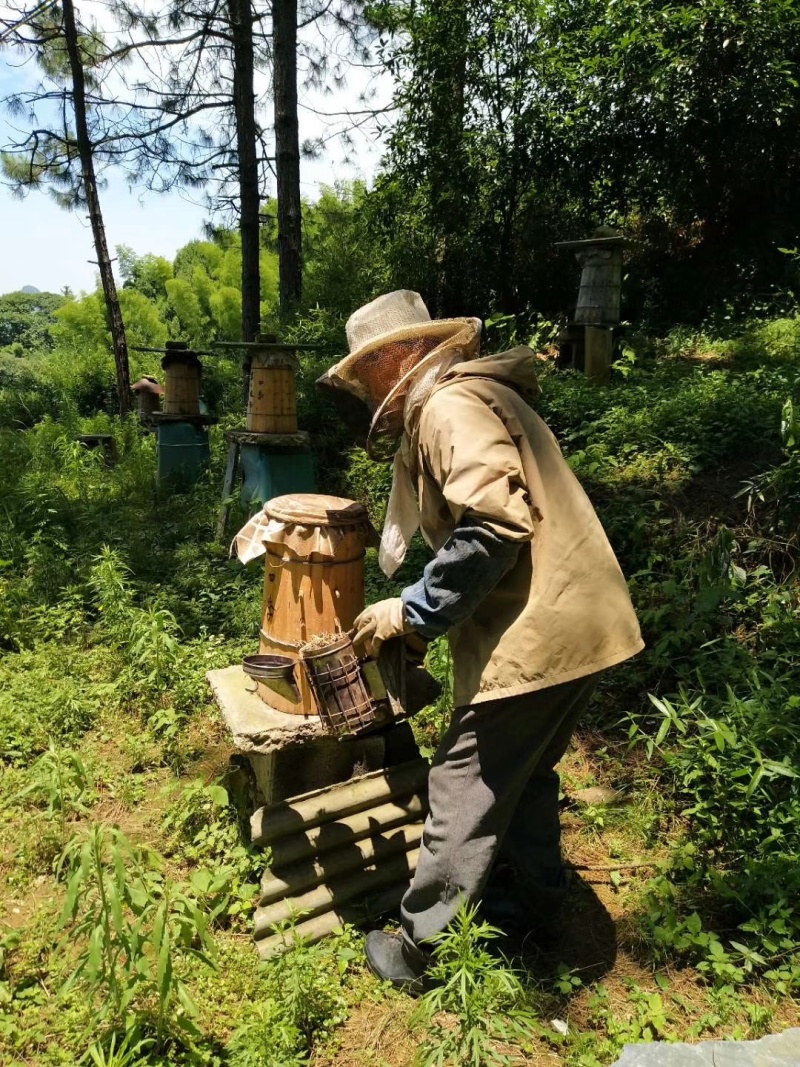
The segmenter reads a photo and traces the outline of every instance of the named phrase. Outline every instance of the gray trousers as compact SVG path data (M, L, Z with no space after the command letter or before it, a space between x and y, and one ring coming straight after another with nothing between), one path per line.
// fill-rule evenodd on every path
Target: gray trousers
M416 946L444 930L455 916L462 902L479 902L495 863L501 861L513 867L516 899L529 902L532 912L563 889L558 803L559 778L554 768L563 755L580 716L585 709L600 677L596 674L517 697L509 697L456 709L434 757L429 777L429 814L426 820L416 874L401 903L401 922L405 938Z

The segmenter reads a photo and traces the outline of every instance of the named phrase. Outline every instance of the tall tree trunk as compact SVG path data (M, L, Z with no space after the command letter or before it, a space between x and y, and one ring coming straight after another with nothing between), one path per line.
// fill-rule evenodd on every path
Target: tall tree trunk
M253 15L250 0L229 0L229 14L233 45L233 98L236 128L238 171L240 195L240 225L242 260L242 336L244 341L253 341L260 327L260 264L259 195L254 83Z
M465 203L464 176L466 172L464 133L466 66L467 60L466 49L470 33L467 0L430 0L426 14L433 20L437 33L431 52L430 75L431 108L428 158L433 218L436 231L436 254L437 276L436 310L439 317L462 314L463 295L456 291L453 278L463 274L463 242L461 237L465 223Z
M299 300L302 292L302 235L297 97L297 0L273 0L272 7L273 41L273 88L276 155L280 311L286 315Z
M104 296L115 361L120 416L125 417L129 411L131 402L130 379L126 334L109 254L98 193L93 157L93 147L88 130L84 70L80 49L74 9L72 0L62 0L64 37L71 72L77 148L81 164L82 178Z

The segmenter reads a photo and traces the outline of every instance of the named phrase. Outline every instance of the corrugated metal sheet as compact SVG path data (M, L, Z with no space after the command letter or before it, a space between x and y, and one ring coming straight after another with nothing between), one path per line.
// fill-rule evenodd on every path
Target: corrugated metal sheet
M255 914L255 935L260 956L266 958L285 946L283 936L274 928L294 917L296 932L310 942L318 940L345 922L360 924L396 908L415 871L427 803L428 763L421 758L257 810L251 820L253 843L271 850L272 865L262 878L260 902Z

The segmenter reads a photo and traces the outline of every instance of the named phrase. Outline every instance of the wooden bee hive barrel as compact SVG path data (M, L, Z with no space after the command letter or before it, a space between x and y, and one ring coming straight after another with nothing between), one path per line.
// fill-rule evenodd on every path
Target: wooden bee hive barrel
M195 353L188 350L185 345L167 343L167 351L161 365L165 372L164 398L163 411L169 415L196 416L200 414L200 400L202 369L200 361Z
M296 361L290 353L269 353L256 350L251 358L246 426L248 431L263 433L296 433L298 429L295 375L297 367Z
M153 413L159 411L164 390L155 378L146 375L131 386L132 391L136 394L138 403L138 412L140 420L147 422Z
M266 558L260 652L299 658L299 648L319 635L347 632L364 606L364 560L366 545L374 534L363 505L344 498L313 494L297 494L274 498L264 507L271 528L266 540ZM301 715L316 714L316 705L303 671L298 667L296 673L301 699L295 703L258 684L261 697L276 710Z
M580 286L574 318L575 324L588 325L614 325L619 323L623 255L622 240L614 244L611 239L605 239L610 243L591 245L578 251L576 257L582 268Z

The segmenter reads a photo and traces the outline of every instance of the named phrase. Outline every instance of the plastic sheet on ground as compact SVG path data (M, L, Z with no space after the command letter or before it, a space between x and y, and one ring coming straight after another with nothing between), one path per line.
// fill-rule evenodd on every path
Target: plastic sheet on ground
M755 1041L707 1041L692 1045L660 1043L629 1045L624 1048L622 1056L611 1067L800 1067L800 1028L791 1028L779 1034L767 1036Z

